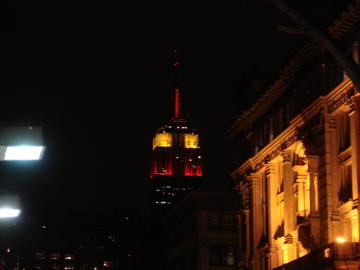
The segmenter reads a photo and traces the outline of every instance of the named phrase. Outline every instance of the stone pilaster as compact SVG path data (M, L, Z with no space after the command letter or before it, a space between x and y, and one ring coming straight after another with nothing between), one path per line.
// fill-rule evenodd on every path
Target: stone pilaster
M351 147L352 169L352 181L353 195L353 199L357 201L359 197L359 193L360 169L360 94L357 94L351 98L352 102L351 106L351 110L349 114L350 120L350 131Z
M310 182L310 212L309 219L311 226L311 234L314 239L316 245L320 243L320 227L319 204L319 185L318 180L319 160L319 156L315 155L307 155L308 165L308 170Z
M357 213L352 213L352 219L351 217L352 224L357 226L352 226L352 235L353 241L359 241L359 230L360 232L359 223L359 200L360 194L359 196L360 189L359 191L360 181L360 94L358 93L351 98L352 102L350 106L351 106L351 110L349 114L350 122L350 131L351 149L352 171L352 186L353 194L352 192L354 206L358 209Z
M301 165L296 165L298 166L294 166L294 171L296 171L295 190L296 188L297 194L296 211L298 216L307 217L309 214L309 196L307 188L307 172L305 166Z
M270 269L276 268L279 264L278 260L277 251L275 240L273 236L274 236L278 226L279 226L278 221L279 210L277 206L276 200L277 192L277 185L275 175L274 165L270 162L266 167L266 181L268 181L268 188L269 186L267 197L268 195L268 208L269 222L268 229L269 233L268 237L269 237L268 241L270 246L268 252L268 262Z
M249 268L253 270L258 270L261 266L261 255L258 251L257 246L261 238L263 232L261 226L260 220L261 212L262 204L261 206L260 187L260 183L259 174L251 173L249 176L250 202L250 218L249 220L251 224L251 236L249 250Z
M284 213L284 230L286 236L296 229L296 213L294 205L293 186L293 181L292 158L292 151L286 151L282 154L283 160L283 168L284 190L284 208L286 209Z

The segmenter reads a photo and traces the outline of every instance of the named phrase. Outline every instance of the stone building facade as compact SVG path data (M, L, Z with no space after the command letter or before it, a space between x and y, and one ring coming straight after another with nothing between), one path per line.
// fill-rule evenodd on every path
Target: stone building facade
M359 269L360 263L359 217L360 151L360 93L328 54L313 44L309 44L300 50L284 69L279 77L264 93L250 109L242 113L238 119L229 129L227 135L235 141L245 137L249 150L244 159L232 173L236 188L242 198L239 222L243 224L239 245L243 259L238 265L239 269L263 270L268 269ZM359 17L360 2L356 1L345 12L328 30L330 34L344 43L358 63ZM245 155L239 148L239 153Z

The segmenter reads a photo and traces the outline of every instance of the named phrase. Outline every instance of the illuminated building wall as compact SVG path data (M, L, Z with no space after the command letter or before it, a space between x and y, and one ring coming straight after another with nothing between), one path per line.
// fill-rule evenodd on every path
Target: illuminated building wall
M360 138L360 93L328 54L324 52L313 53L310 63L304 63L304 58L309 56L311 52L300 51L289 63L274 84L264 91L267 98L260 99L249 109L239 116L238 120L229 128L227 135L234 140L240 140L244 135L248 143L238 150L239 163L231 174L242 200L239 216L239 222L244 225L242 237L239 242L244 269L258 270L283 269L349 269L350 265L358 270L360 264L355 251L360 247L359 228ZM351 15L355 7L351 7L334 28L341 29L343 37L348 33L360 16ZM358 55L358 43L353 40L345 45L352 49L355 60ZM269 93L278 99L269 102ZM296 68L298 74L294 78L292 73ZM352 19L352 24L348 24L348 19Z

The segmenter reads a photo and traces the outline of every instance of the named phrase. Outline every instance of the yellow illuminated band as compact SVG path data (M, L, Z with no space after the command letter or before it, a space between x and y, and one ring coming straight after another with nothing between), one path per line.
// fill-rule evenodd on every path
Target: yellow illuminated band
M155 149L157 147L171 147L172 145L172 135L169 133L157 133L154 138L153 141L153 149Z

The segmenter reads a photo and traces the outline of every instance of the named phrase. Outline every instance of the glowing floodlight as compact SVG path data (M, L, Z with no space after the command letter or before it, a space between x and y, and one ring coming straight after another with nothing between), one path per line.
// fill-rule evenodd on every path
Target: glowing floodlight
M0 193L0 219L2 219L15 218L19 216L21 212L20 207L20 202L19 197L18 195L2 193L1 195Z
M6 208L0 208L0 218L14 218L19 216L21 211L20 209Z
M344 237L338 237L335 239L337 243L345 243L346 241Z
M4 159L7 160L40 160L42 157L44 151L44 147L42 146L11 146L7 147L4 155Z
M43 143L42 132L42 127L24 126L10 126L6 127L2 126L0 128L0 160L4 160L8 161L15 160L40 160L44 154L45 148Z

